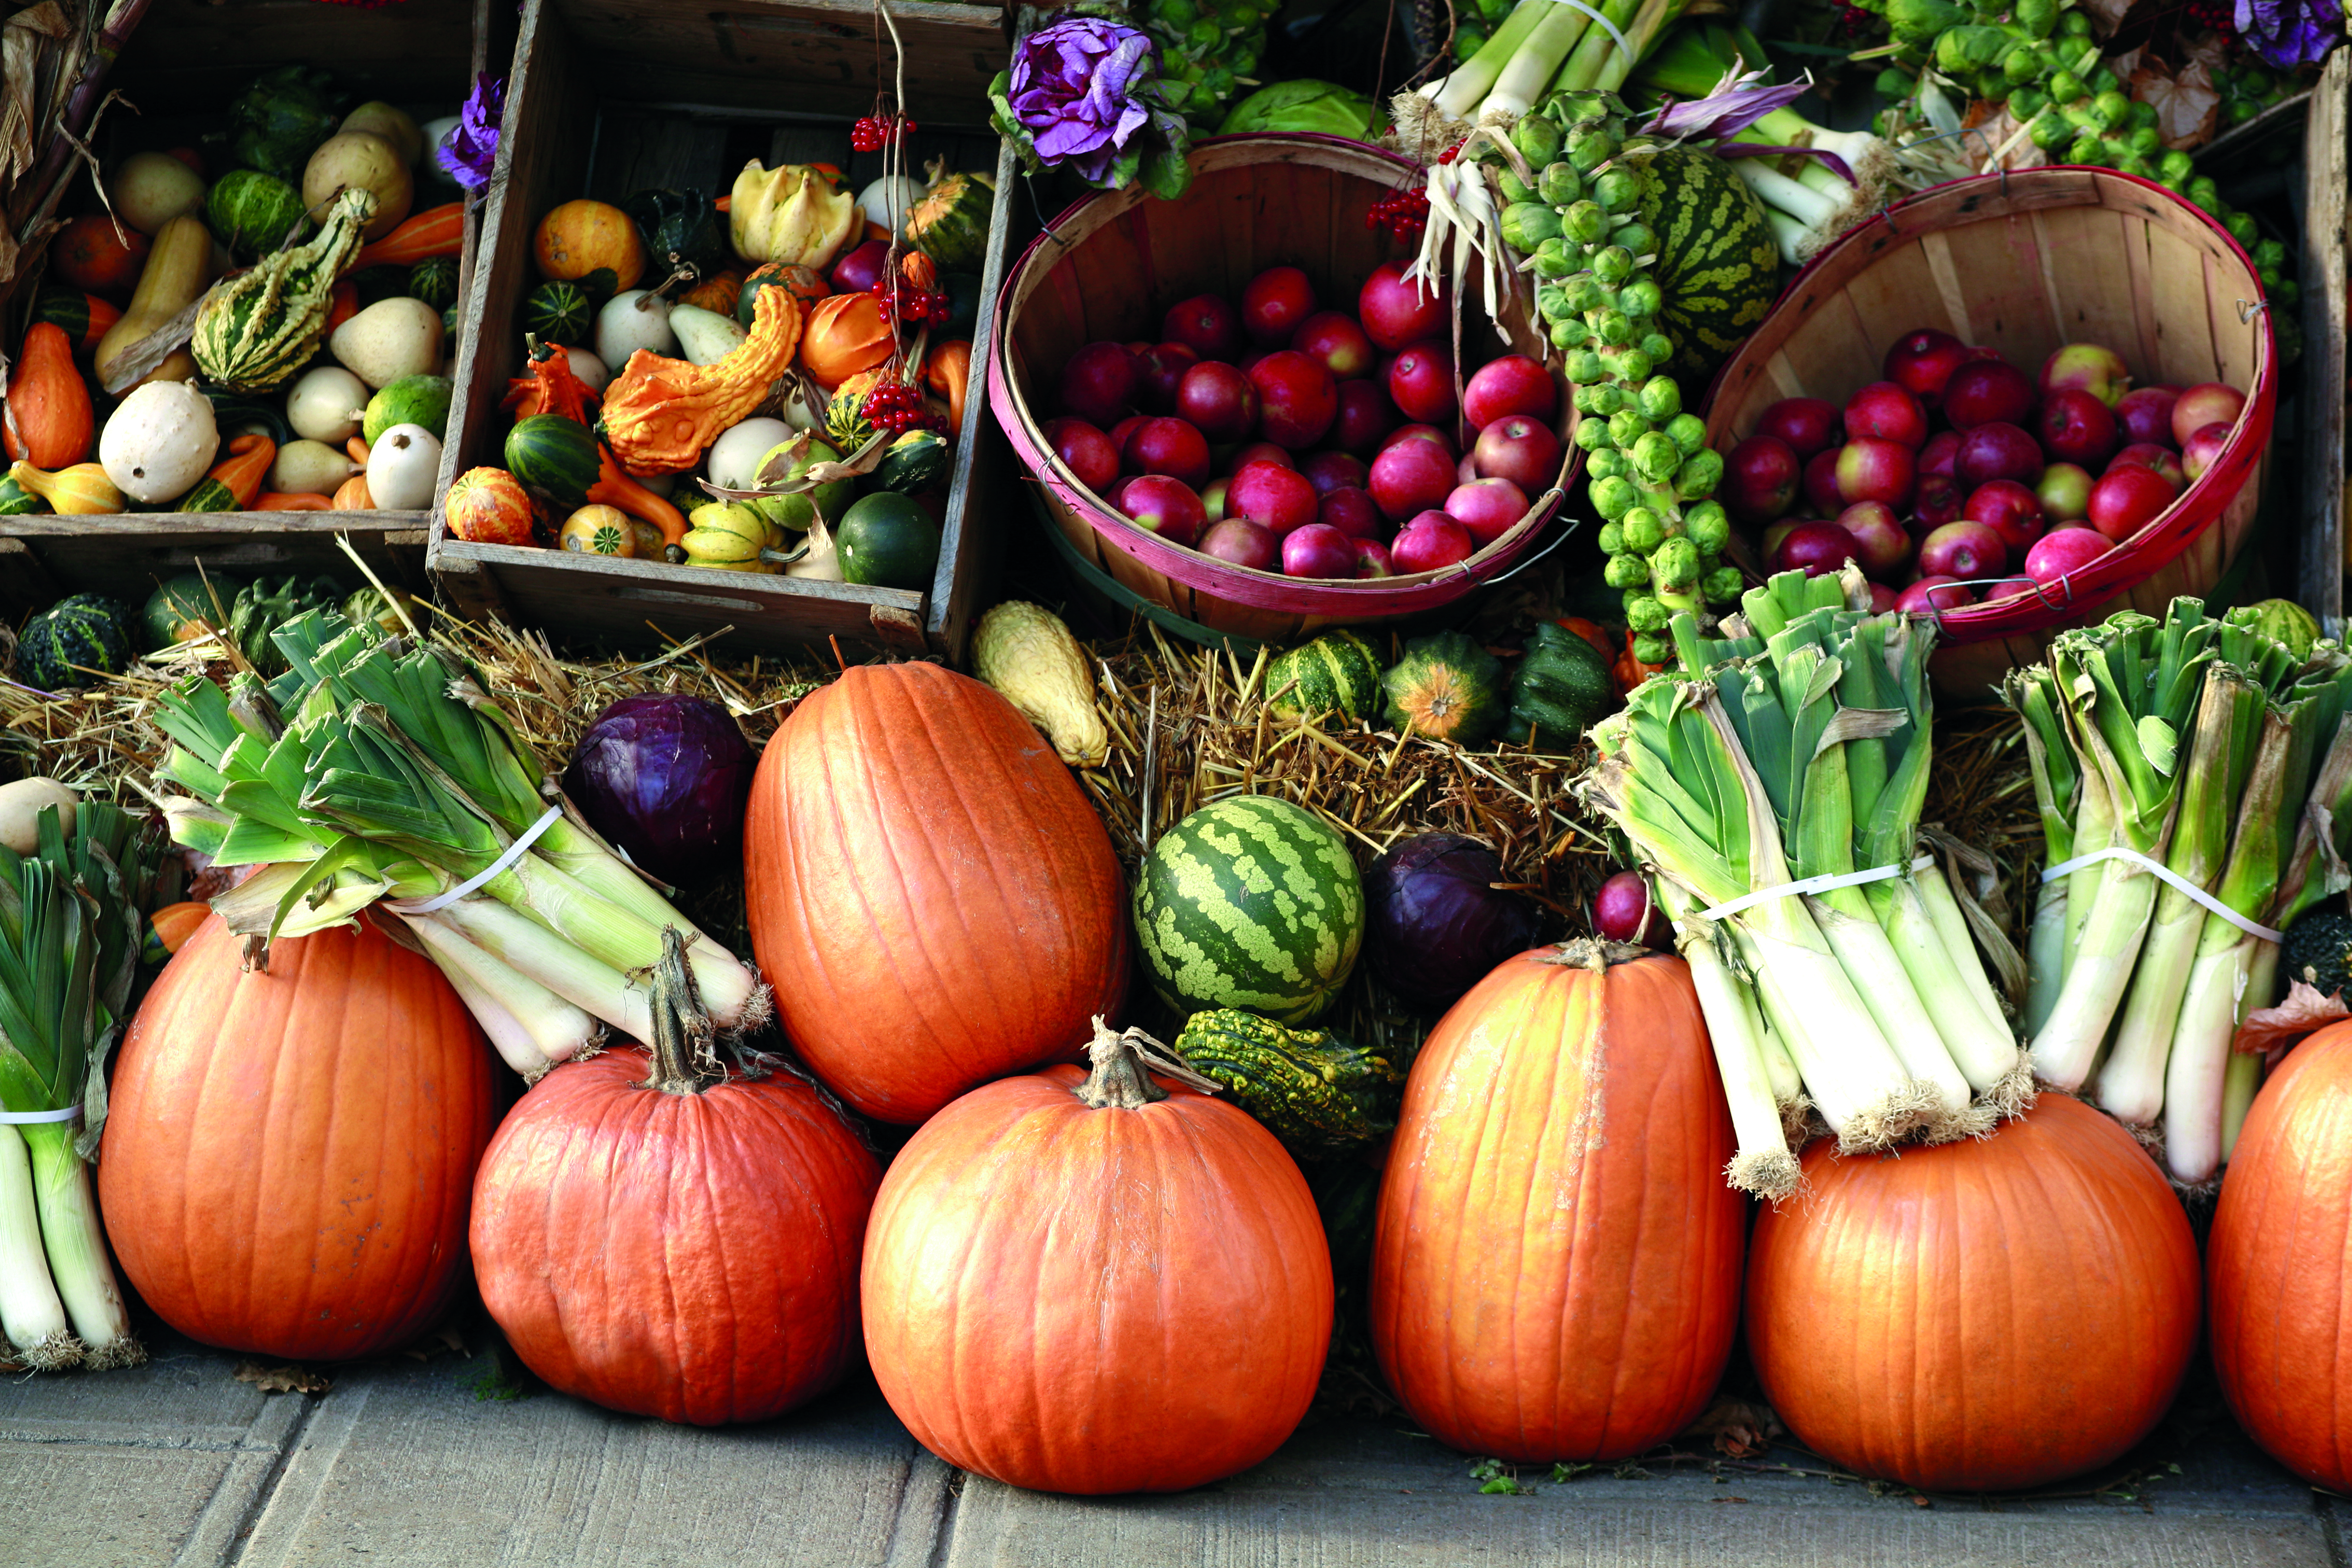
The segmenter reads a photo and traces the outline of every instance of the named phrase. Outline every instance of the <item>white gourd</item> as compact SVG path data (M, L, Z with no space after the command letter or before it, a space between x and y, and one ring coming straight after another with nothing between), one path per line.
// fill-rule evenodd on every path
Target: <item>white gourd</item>
M633 353L641 348L657 355L676 357L679 345L669 323L670 303L646 289L631 289L615 294L600 310L595 327L595 352L604 363L617 370L625 367Z
M134 388L115 409L100 435L99 458L110 480L127 496L142 502L160 503L185 494L204 478L217 451L220 440L212 405L190 382L151 382Z
M300 438L338 446L360 431L371 392L358 377L339 366L320 366L306 373L289 393L287 407L289 423Z
M713 483L726 489L749 489L764 454L791 437L793 430L782 420L761 416L745 419L720 435L710 448L708 457L708 475Z
M370 448L366 474L369 495L376 510L415 510L429 509L441 458L441 443L425 426L406 423L383 431Z

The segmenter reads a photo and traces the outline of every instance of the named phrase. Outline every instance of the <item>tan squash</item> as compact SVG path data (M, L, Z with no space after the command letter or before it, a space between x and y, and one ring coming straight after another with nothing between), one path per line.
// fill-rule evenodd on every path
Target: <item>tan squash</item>
M178 382L194 379L199 372L185 347L176 350L148 374L117 386L109 373L114 359L126 350L165 326L203 295L212 279L213 238L202 219L191 215L168 220L155 237L129 309L101 340L93 360L102 384L117 395L151 381Z

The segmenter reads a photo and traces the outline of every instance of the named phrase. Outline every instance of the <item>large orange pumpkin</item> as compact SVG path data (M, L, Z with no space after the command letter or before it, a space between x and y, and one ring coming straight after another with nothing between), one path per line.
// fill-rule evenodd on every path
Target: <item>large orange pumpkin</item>
M1129 1038L1098 1030L1091 1074L1066 1065L977 1089L928 1121L890 1164L868 1225L862 1289L866 1351L885 1397L918 1440L952 1465L1018 1487L1076 1494L1180 1490L1229 1476L1263 1460L1290 1435L1311 1402L1328 1348L1334 1293L1328 1247L1308 1186L1277 1140L1237 1107L1148 1074Z
M465 1006L436 967L365 923L272 943L268 972L241 969L241 941L215 916L181 946L136 1013L115 1074L98 1173L102 1209L123 1270L150 1306L173 1327L208 1345L296 1360L340 1360L382 1352L425 1332L443 1312L465 1276L465 1226L475 1169L495 1121L489 1048Z
M1510 958L1450 1009L1413 1064L1381 1188L1370 1298L1373 1345L1391 1385L1422 1428L1457 1449L1528 1462L1615 1459L1640 1453L1672 1436L1702 1410L1720 1379L1737 1326L1746 1204L1723 1178L1736 1142L1704 1024L1683 962L1580 941Z
M1833 1158L1832 1140L1817 1140L1801 1157L1811 1191L1761 1215L1752 1239L1747 1298L1748 1345L1771 1403L1802 1442L1853 1471L1938 1491L2011 1490L2042 1486L2105 1464L2140 1441L2166 1412L2179 1387L2198 1338L2200 1273L2196 1247L2181 1206L2153 1161L2124 1127L2068 1096L2048 1090L2024 1117L2003 1124L1990 1138L1877 1156Z
M878 1163L811 1085L787 1077L732 1078L699 1088L672 1073L660 1087L648 1081L649 1057L628 1049L555 1067L509 1113L482 1162L469 1237L484 1302L528 1367L554 1387L617 1410L702 1426L769 1419L835 1384L857 1355L857 1274L866 1216L880 1173Z
M764 751L752 786L744 837L747 915L759 966L775 986L778 1013L793 1042L815 1073L861 1113L893 1123L917 1124L965 1090L995 1078L1073 1056L1090 1039L1092 1016L1115 1014L1126 993L1129 945L1120 869L1102 822L1048 742L996 690L933 664L856 667L802 702Z
M2263 1088L2249 1113L2223 1177L2207 1253L2211 1350L2225 1397L2242 1426L2271 1455L2315 1484L2340 1492L2352 1490L2352 1320L2344 1308L2352 1292L2352 1025L2337 1024L2302 1042Z

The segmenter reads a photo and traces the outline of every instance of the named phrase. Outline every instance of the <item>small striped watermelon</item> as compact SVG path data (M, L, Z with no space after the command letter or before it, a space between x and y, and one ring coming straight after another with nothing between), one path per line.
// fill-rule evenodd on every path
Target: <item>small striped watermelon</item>
M1652 152L1643 165L1642 216L1658 237L1657 260L1651 270L1664 297L1660 320L1678 352L1667 369L1688 387L1702 386L1722 360L1747 340L1762 321L1780 291L1780 257L1765 212L1749 187L1716 154L1669 145Z
M1328 1008L1352 971L1364 929L1364 900L1360 876L1347 845L1336 829L1297 805L1270 796L1244 795L1216 801L1192 813L1158 839L1139 872L1133 907L1141 951L1159 994L1181 1011L1239 1007L1286 1024L1308 1023Z
M507 437L503 450L507 469L532 496L543 498L566 514L586 503L588 490L599 483L601 460L596 440L585 426L559 414L531 416L518 422Z
M1380 662L1372 648L1353 632L1339 629L1272 658L1266 669L1264 687L1274 713L1283 718L1339 712L1349 719L1360 719L1379 712L1384 700Z

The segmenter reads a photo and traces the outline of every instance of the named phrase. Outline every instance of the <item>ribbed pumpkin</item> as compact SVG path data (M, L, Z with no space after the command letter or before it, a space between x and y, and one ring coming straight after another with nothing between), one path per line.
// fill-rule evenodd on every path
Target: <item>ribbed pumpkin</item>
M866 1351L886 1399L919 1441L954 1466L1018 1487L1076 1494L1181 1490L1229 1476L1263 1460L1290 1435L1310 1403L1328 1350L1333 1299L1329 1256L1314 1201L1299 1171L1272 1135L1236 1108L1149 1073L1131 1039L1097 1029L1091 1073L1066 1065L979 1088L929 1121L892 1162L868 1224L862 1290Z
M2352 1489L2352 1322L2343 1309L2352 1286L2352 1026L2338 1023L2311 1037L2293 1050L2252 1105L2225 1172L2206 1254L2212 1355L2225 1397L2241 1424L2273 1456L2314 1484L2339 1492Z
M1760 1215L1753 1237L1746 1298L1748 1345L1772 1405L1806 1445L1855 1472L1937 1491L2013 1490L2043 1486L2107 1463L2144 1438L2172 1402L2198 1339L2200 1274L2196 1247L2181 1207L2157 1165L2123 1126L2062 1093L2045 1090L2032 1110L1985 1138L1881 1156L1833 1158L1832 1140L1817 1140L1801 1157L1810 1193Z
M533 544L534 509L530 498L517 479L507 470L485 467L470 469L453 482L443 504L449 532L470 542L527 547Z
M1125 995L1129 954L1119 866L1099 816L1050 746L1005 699L983 684L928 663L856 667L803 700L764 751L751 790L744 856L748 918L759 966L776 984L778 1015L809 1067L858 1111L883 1121L914 1125L976 1084L1075 1055L1091 1037L1091 1017L1115 1014Z
M618 207L602 202L583 199L560 205L542 217L534 237L534 259L542 279L579 282L599 298L635 287L645 272L646 258L642 239L633 220Z
M1508 959L1448 1012L1412 1065L1381 1188L1370 1302L1373 1346L1391 1384L1421 1428L1464 1451L1528 1462L1617 1459L1640 1453L1674 1436L1706 1406L1725 1366L1738 1321L1745 1203L1723 1180L1735 1142L1706 1032L1683 963L1581 940Z
M121 1050L97 1175L109 1232L125 1272L148 1304L173 1328L208 1345L293 1360L341 1360L383 1352L428 1330L464 1279L466 1222L476 1167L495 1122L489 1047L460 1000L435 966L364 923L273 943L268 972L241 970L241 942L215 917L185 941L143 1001Z
M676 1058L621 1049L554 1068L507 1116L481 1164L469 1237L484 1302L527 1366L554 1387L614 1409L704 1426L769 1419L835 1384L858 1355L858 1268L868 1210L881 1173L878 1163L813 1086L786 1076L698 1083Z
M56 324L41 321L29 329L7 383L5 415L0 415L0 450L11 460L26 460L42 468L61 468L89 457L94 431L94 409L89 390L73 361L71 342L65 331Z

